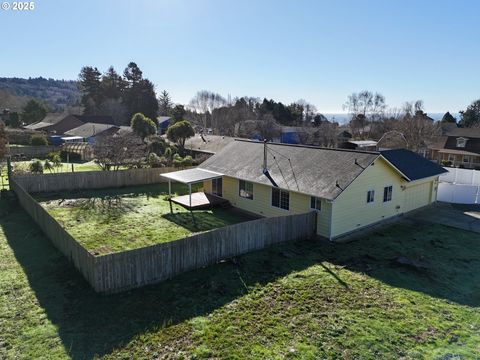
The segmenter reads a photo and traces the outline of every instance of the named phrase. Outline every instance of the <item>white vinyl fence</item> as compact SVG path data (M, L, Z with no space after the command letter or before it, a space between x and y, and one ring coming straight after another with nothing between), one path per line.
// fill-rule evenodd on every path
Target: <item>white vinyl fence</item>
M445 168L449 172L440 176L440 182L438 187L437 200L444 202L463 204L480 204L480 171L476 170L456 168Z

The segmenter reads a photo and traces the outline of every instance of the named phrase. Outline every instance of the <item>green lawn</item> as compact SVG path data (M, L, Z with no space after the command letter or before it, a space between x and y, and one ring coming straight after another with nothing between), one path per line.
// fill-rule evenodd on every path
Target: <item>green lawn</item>
M54 170L53 173L72 172L72 165L73 167L73 172L94 171L102 171L101 167L93 161L82 163L62 163L62 165ZM23 169L28 169L29 165L31 164L32 160L27 161L22 161L12 162L13 168L22 170ZM49 171L45 170L44 173L49 175ZM46 161L42 160L40 161L43 163Z
M205 231L253 219L247 215L228 209L219 209L200 211L195 211L193 220L191 213L178 205L173 204L173 213L170 213L170 205L167 199L168 191L168 183L118 189L76 192L73 196L69 194L43 195L36 197L52 216L56 218L69 233L90 252L96 255L104 254L148 246L158 243L173 241L197 232ZM180 194L188 194L188 186L173 183L171 191Z
M1 200L0 208L0 359L89 359L96 358L119 359L187 359L191 358L246 359L475 359L480 352L480 235L437 225L401 224L348 244L332 244L315 241L307 241L276 246L212 266L187 273L157 285L109 296L96 295L69 262L50 243L22 210ZM417 259L423 256L429 268L424 271L394 266L390 260L400 255Z

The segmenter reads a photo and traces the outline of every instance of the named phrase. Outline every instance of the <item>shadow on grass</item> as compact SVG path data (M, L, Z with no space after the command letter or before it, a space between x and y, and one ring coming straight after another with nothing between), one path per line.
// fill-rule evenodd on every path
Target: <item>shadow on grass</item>
M89 198L99 198L99 199L115 197L122 197L126 196L131 197L138 197L143 196L155 198L168 195L168 183L158 183L158 184L135 186L131 186L119 188L94 189L92 190L82 190L63 192L37 193L32 195L39 201L58 200L66 199ZM188 194L188 186L180 183L172 183L172 194L183 195ZM192 186L192 191L202 188L200 184Z
M113 349L123 345L137 335L198 316L205 315L233 300L244 295L249 287L266 284L293 272L302 270L316 264L322 264L347 292L349 287L335 272L336 264L358 272L363 272L390 285L423 292L429 295L471 306L479 306L480 262L480 236L462 231L463 236L457 236L457 230L430 225L401 224L355 242L347 244L333 244L320 241L307 241L283 244L239 257L235 263L229 261L183 274L163 283L119 294L102 296L95 293L62 254L58 252L23 210L16 205L11 205L9 209L1 211L0 224L19 264L25 272L41 307L45 310L50 321L58 327L58 334L73 359L88 359L110 353ZM431 264L429 269L425 272L391 266L391 259L400 254L412 257L426 256ZM0 201L0 208L5 209L5 203Z
M219 208L217 209L212 209L210 212L206 211L193 211L193 215L189 212L177 212L164 214L160 215L167 220L192 232L206 231L229 225L247 221L250 221L258 218L233 209L223 209Z

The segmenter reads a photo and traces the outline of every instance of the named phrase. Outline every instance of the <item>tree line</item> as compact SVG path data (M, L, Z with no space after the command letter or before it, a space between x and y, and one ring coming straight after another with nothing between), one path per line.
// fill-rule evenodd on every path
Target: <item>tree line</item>
M113 117L119 125L127 125L134 114L141 113L156 122L159 107L153 83L145 77L139 67L134 62L130 62L124 70L122 75L118 74L112 65L103 75L96 67L86 66L81 69L79 76L79 87L82 93L81 100L85 115L109 115Z

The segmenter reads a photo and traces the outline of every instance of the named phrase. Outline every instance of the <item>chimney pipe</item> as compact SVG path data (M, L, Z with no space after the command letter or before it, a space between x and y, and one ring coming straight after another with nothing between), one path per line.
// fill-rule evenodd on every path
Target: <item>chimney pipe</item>
M268 140L264 139L264 150L263 167L263 173L267 173L268 172L267 163L267 141Z

